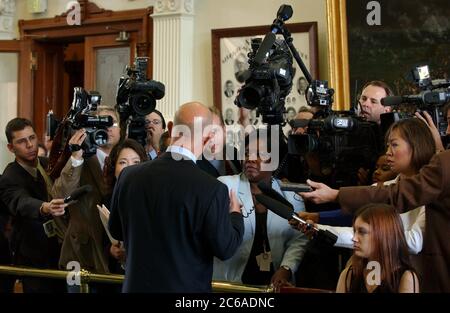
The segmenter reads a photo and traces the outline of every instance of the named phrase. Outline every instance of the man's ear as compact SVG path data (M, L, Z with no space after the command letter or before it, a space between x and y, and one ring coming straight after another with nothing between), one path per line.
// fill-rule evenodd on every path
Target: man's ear
M392 110L392 108L390 106L386 106L385 109L385 113L391 112Z
M12 153L15 153L13 145L10 143L8 143L7 146L8 150Z

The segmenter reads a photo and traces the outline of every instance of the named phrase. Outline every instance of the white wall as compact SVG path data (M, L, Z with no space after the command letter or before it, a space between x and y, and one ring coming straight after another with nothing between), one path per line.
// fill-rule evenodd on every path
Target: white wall
M8 121L17 116L17 90L18 68L18 55L15 53L0 53L0 120L0 173L2 173L6 165L13 160L13 155L6 149L7 141L4 132L5 127Z

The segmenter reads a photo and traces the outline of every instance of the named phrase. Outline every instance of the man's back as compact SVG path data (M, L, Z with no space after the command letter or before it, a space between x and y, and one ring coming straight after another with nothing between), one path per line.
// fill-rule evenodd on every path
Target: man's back
M127 255L126 276L123 291L129 292L211 292L211 284L213 256L223 259L231 257L242 241L243 228L242 215L235 213L229 214L229 200L226 186L201 171L191 160L175 161L170 153L166 153L159 159L130 168L125 170L118 181L112 202L110 226L112 234L119 239L124 239Z

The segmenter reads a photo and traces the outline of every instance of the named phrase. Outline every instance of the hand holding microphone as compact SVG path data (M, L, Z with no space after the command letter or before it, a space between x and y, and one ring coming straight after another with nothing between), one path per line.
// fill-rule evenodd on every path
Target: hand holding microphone
M49 202L43 202L43 203L40 209L40 212L45 215L51 215L56 217L61 216L65 214L65 209L69 204L69 202L74 201L78 199L82 196L92 191L92 185L85 185L75 190L68 196L62 199L61 198L57 199L53 199Z
M327 230L321 230L316 227L311 223L309 223L298 216L294 211L292 205L285 199L274 190L266 185L260 183L258 186L264 194L255 195L256 199L270 210L281 217L289 221L293 219L293 220L297 221L301 226L296 228L307 234L312 234L312 237L320 240L328 244L333 245L337 242L337 236Z
M40 209L41 213L45 215L51 215L57 217L57 216L61 216L65 214L65 208L69 204L65 204L64 199L53 199L49 202L43 202L43 203Z
M68 196L63 199L63 203L69 203L69 202L77 200L84 195L92 191L92 186L90 185L85 185L76 189Z

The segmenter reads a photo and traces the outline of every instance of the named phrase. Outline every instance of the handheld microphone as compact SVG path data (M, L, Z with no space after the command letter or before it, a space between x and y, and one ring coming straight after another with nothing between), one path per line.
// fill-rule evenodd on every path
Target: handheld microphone
M77 200L78 199L82 196L92 191L93 189L91 185L85 185L83 186L82 186L73 191L70 195L64 198L64 203L66 203Z
M314 232L313 238L316 238L321 241L328 244L333 245L336 243L338 237L334 234L327 230L323 230L319 229L308 223L296 215L293 209L274 199L264 194L255 195L256 199L270 210L281 217L287 220L295 219L302 224L305 225L307 230L313 230Z
M291 210L293 210L293 205L288 201L281 195L273 189L269 185L262 181L261 180L258 184L258 188L263 192L263 194L275 200L280 202L286 206Z

